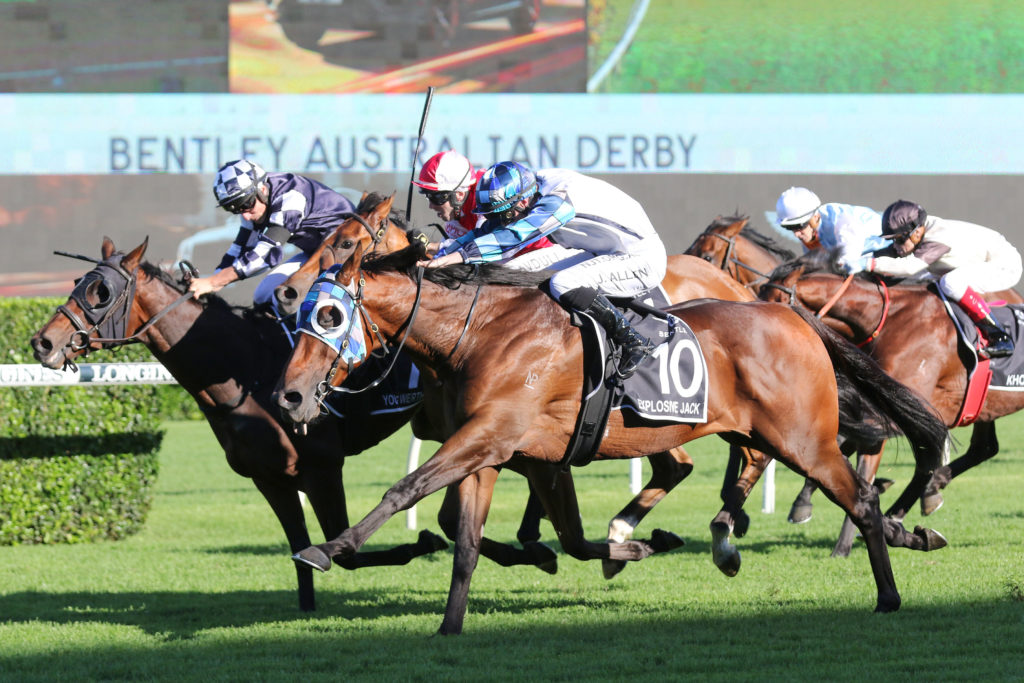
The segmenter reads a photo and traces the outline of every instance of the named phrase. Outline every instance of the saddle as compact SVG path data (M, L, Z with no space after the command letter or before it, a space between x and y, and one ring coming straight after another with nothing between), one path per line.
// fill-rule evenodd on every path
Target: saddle
M981 358L978 353L981 343L980 333L974 323L960 306L948 300L942 292L932 285L931 289L939 296L958 333L958 353L968 373L968 385L964 401L954 426L969 425L977 419L989 391L1024 391L1024 353L1020 348L1024 334L1024 305L992 305L992 316L1013 338L1017 346L1012 356L993 359Z
M603 327L584 313L570 312L572 324L580 329L583 346L584 382L580 409L573 434L562 460L562 468L585 465L592 461L604 436L607 420L612 410L627 409L638 424L663 424L667 422L705 423L707 411L707 377L706 364L697 339L683 321L660 310L671 303L659 287L632 300L615 300L636 330L657 344L653 356L642 363L635 374L622 382L616 373L617 359Z

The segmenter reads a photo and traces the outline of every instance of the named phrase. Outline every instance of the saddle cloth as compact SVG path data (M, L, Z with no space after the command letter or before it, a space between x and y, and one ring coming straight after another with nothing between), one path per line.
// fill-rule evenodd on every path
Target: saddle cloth
M991 359L990 366L992 373L989 389L999 391L1024 391L1024 325L1024 305L1002 305L992 307L992 317L1008 332L1015 342L1015 351L1011 356ZM960 354L968 371L972 372L978 364L977 348L980 342L980 335L975 325L960 306L948 300L936 288L958 332Z
M642 362L635 374L623 382L618 379L607 335L603 327L587 315L573 314L573 323L580 328L584 351L584 382L582 403L575 430L563 458L563 466L587 464L591 461L603 437L610 410L628 410L642 423L663 424L667 422L701 423L706 421L708 380L706 363L697 338L683 321L657 309L670 304L660 287L630 302L617 301L623 305L623 313L637 331L657 345L652 358Z

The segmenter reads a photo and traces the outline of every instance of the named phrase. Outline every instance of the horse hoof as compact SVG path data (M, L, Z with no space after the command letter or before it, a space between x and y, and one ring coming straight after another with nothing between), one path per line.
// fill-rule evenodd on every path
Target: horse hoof
M523 544L523 548L530 556L535 566L548 574L555 575L558 569L557 562L557 555L551 547L541 542L534 541Z
M932 529L916 526L914 530L914 534L922 538L924 542L924 546L923 550L927 552L940 549L948 545L947 539L940 533Z
M930 515L940 509L944 503L941 493L937 490L926 491L921 500L921 509L922 515L926 516Z
M740 510L734 517L733 535L737 538L743 538L749 529L750 517L745 511Z
M685 543L684 539L672 532L659 529L655 529L652 534L649 544L657 553L666 552L683 546Z
M787 521L793 524L803 524L811 520L813 509L813 505L809 504L794 504L791 508Z
M427 553L448 549L449 545L442 536L425 529L420 531L418 536L417 545Z
M737 575L741 565L741 557L739 551L733 548L733 551L721 556L714 557L715 564L723 574L729 577L733 577Z
M838 544L833 550L830 557L837 558L845 558L849 557L851 550L850 546L839 547Z
M875 488L877 489L878 493L883 493L889 489L893 484L895 480L884 478L875 478L874 483Z
M623 560L614 560L606 559L602 561L602 569L603 575L606 580L610 580L620 573L626 566L627 562Z
M321 550L315 546L311 546L293 555L292 558L296 563L308 565L322 572L327 572L331 567L331 559Z

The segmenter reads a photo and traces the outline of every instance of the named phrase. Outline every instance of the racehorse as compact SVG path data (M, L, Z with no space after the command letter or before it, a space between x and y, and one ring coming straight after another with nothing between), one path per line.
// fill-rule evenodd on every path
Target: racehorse
M773 269L782 263L794 259L796 255L770 238L761 234L749 227L749 217L736 215L725 217L716 217L684 253L701 258L716 266L756 294Z
M852 278L834 270L830 254L812 252L780 267L770 277L771 286L762 288L761 297L766 300L798 303L812 311L818 311L835 298L823 319L851 341L863 344L886 372L929 400L948 427L956 427L968 382L967 370L957 350L957 331L940 298L923 284L900 284L888 286L882 278L868 274L859 274ZM1020 392L994 391L989 393L973 428L968 450L954 461L937 469L921 500L923 515L932 514L942 503L941 490L956 476L994 456L998 451L994 420L1024 408L1024 396ZM902 517L915 500L902 498L894 503L887 514ZM1023 300L1014 290L986 294L987 298L1019 303ZM840 554L848 554L853 532L846 530L836 547Z
M297 553L293 559L327 572L332 557L352 555L391 516L437 490L485 468L506 466L528 472L541 496L549 492L539 481L551 483L574 429L583 377L582 347L565 311L537 287L548 276L483 265L425 269L414 267L425 254L415 247L363 261L359 249L331 270L342 293L317 301L315 325L341 340L358 325L362 330L366 352L385 352L385 346L401 345L419 364L431 366L456 400L446 407L455 431L429 460L391 487L375 510L333 540ZM702 436L719 433L730 443L762 451L819 482L825 493L854 519L866 541L877 590L876 611L892 612L901 606L885 544L922 550L936 549L946 543L939 533L921 527L909 534L898 520L882 518L876 490L852 470L836 443L839 421L837 376L862 399L864 425L897 424L917 450L921 486L940 462L947 429L911 391L882 373L870 359L811 316L787 306L700 300L668 309L695 332L717 390L709 394L706 422L695 424L639 425L618 411L612 413L596 457L614 459L643 456L664 451ZM278 402L295 423L306 424L320 416L320 401L359 364L312 334L302 334L278 386ZM475 556L459 566L459 548L472 552L481 529L474 523L457 545L453 585L473 571ZM451 593L440 633L461 633L466 601L453 602ZM561 537L558 500L548 497L544 504ZM637 560L635 545L608 543L608 557L630 551Z
M310 545L299 493L305 492L326 538L332 538L349 526L342 474L344 458L366 450L404 425L409 417L400 413L359 415L359 430L342 420L325 421L301 436L288 427L270 396L290 347L276 322L250 312L240 317L218 296L201 305L160 269L142 261L148 240L127 255L117 253L111 240L103 239L102 260L79 257L99 264L79 281L66 304L31 338L35 359L56 370L93 350L141 341L195 399L224 450L229 465L238 474L251 478L278 518L293 553ZM448 547L442 538L424 529L416 543L354 556L345 568L404 564L418 556ZM299 605L304 612L316 609L312 570L297 566Z
M388 253L409 246L410 240L425 243L427 239L415 230L405 231L402 220L391 209L393 198L370 192L362 198L356 213L368 219L345 221L335 229L297 271L275 289L276 308L283 314L290 315L297 311L299 302L321 272L320 259L325 250L332 250L336 259L352 253L358 244L369 253ZM752 301L756 297L733 279L698 259L683 255L668 256L668 265L662 288L671 304L701 298L713 298L737 301ZM637 525L664 496L692 471L693 461L681 447L670 451L670 458L659 452L649 457L652 473L650 481L610 522L608 539L619 542L629 539ZM712 523L714 562L728 576L736 575L740 565L739 552L727 541L730 533L742 538L749 525L749 517L742 508L753 482L737 478L739 467L735 465L735 473L727 477L721 493L724 507ZM531 486L530 500L517 536L521 541L539 540L539 503ZM450 489L439 514L439 523L448 537L454 540L457 516L454 492ZM445 440L428 420L413 417L413 432L420 439ZM763 462L763 456L737 447L730 447L730 463ZM604 577L611 578L624 568L626 562L603 560ZM424 404L435 405L437 400L429 396ZM425 390L430 393L433 382L427 381Z

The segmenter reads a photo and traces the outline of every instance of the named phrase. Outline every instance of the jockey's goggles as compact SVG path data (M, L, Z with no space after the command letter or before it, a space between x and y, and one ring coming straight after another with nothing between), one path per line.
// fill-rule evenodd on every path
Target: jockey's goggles
M232 200L220 206L231 214L240 214L250 210L254 207L258 197L253 193L252 195L239 197L238 199Z
M426 197L430 204L440 206L450 201L454 191L440 190L433 190L421 189L420 193Z

